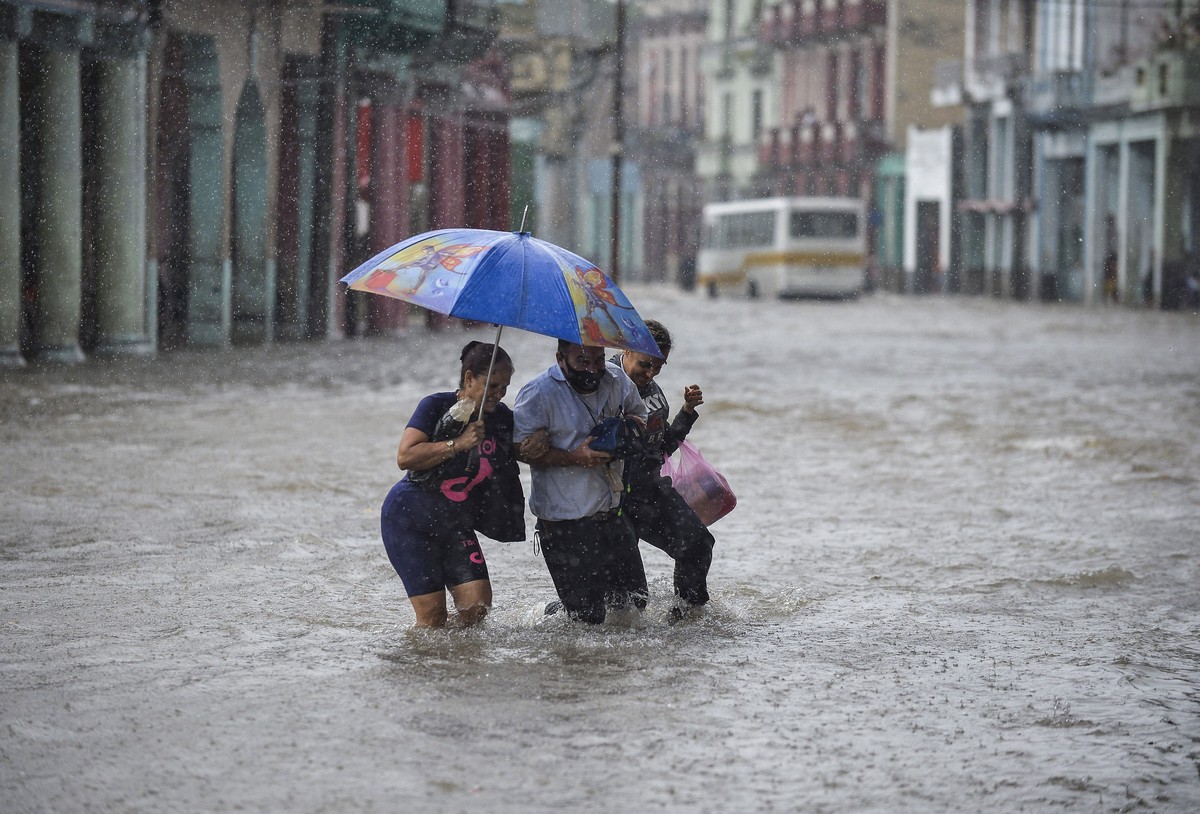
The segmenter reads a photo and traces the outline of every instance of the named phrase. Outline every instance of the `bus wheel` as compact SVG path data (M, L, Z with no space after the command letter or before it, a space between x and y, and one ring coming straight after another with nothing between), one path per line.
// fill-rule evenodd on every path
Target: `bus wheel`
M707 288L707 292L709 297L715 299L718 295L718 288L716 282L709 282Z
M759 288L757 282L752 280L748 282L746 294L749 299L757 299L759 296Z

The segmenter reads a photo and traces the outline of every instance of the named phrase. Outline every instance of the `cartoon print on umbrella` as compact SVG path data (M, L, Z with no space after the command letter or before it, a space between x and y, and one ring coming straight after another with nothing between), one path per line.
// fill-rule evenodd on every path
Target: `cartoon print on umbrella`
M625 338L626 332L625 327L633 327L635 323L629 322L624 324L613 316L609 308L625 308L608 289L608 278L595 266L585 269L575 265L574 270L575 279L567 278L572 290L572 296L580 313L580 328L590 341L600 345L605 338L605 333L596 317L596 311L601 312L615 332L612 336L621 340ZM582 300L576 293L582 294ZM627 310L633 310L631 305Z
M448 286L438 275L443 271L460 275L459 266L467 259L484 250L484 246L462 244L444 245L434 240L397 253L379 265L377 272L365 281L368 288L375 293L415 297L434 296ZM439 272L431 279L427 279L431 272Z

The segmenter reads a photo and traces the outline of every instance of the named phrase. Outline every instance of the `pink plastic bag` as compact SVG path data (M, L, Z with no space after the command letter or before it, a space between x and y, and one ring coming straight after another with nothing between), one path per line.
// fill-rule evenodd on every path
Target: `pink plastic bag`
M674 487L707 527L731 512L736 505L737 500L726 479L709 464L694 445L687 441L682 441L679 446L677 463L672 457L665 457L661 474L671 478Z

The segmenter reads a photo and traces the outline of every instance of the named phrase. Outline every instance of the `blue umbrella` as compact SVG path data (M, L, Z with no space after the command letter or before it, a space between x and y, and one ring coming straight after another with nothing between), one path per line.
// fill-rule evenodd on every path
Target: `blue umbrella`
M449 316L518 328L584 345L628 349L658 357L662 355L637 311L622 291L593 263L557 245L532 237L529 233L458 228L433 231L413 236L383 251L341 279L349 288L396 298Z
M532 237L530 233L458 228L421 233L389 247L341 279L349 288L399 299L451 316L497 325L496 348L503 326L514 327L579 344L632 350L661 358L661 353L644 322L623 292L593 263L557 245ZM484 386L490 383L491 365Z

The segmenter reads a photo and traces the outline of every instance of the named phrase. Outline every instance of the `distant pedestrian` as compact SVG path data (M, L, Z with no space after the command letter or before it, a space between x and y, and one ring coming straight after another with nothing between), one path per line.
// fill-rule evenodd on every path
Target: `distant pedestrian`
M1106 247L1102 268L1102 294L1104 302L1117 303L1120 299L1118 273L1118 256L1116 248L1118 244L1118 235L1115 215L1107 214L1104 220L1104 243Z
M513 414L501 401L514 374L511 359L502 348L497 348L490 382L484 390L494 345L471 341L462 351L458 390L432 394L421 401L404 430L397 453L397 465L409 472L391 489L381 509L381 534L389 559L402 580L414 610L416 627L443 627L448 621L447 590L453 599L458 622L466 627L482 620L493 602L490 578L476 529L498 540L524 540L524 497L518 474L516 449L512 446ZM545 443L545 434L531 438L520 452L541 453ZM467 415L456 420L449 410L462 400L469 402ZM482 402L482 420L477 417Z
M1111 252L1105 257L1103 267L1103 297L1106 302L1115 303L1119 301L1117 266L1117 256L1115 252Z

